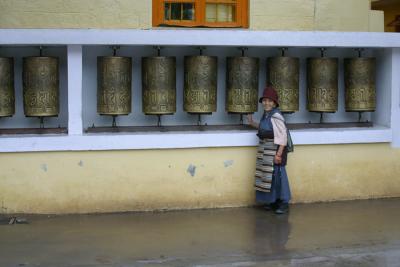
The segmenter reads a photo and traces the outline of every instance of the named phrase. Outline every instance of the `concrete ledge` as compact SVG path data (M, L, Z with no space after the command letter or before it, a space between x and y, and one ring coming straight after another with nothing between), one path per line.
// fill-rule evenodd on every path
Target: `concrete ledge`
M97 150L151 149L197 148L202 147L232 147L255 146L259 143L254 131L213 131L211 132L184 132L130 133L93 134L61 136L48 135L38 136L3 136L0 140L0 152L54 151L74 151ZM392 129L384 127L377 126L372 128L322 129L293 130L292 133L293 142L297 145L334 144L359 143L380 143L391 142L392 138Z
M64 45L68 44L93 45L110 45L114 44L123 45L172 45L179 46L196 45L219 46L269 46L324 47L378 47L387 48L400 47L400 36L395 33L363 32L335 32L313 31L262 31L229 29L231 30L209 29L173 29L169 28L161 29L156 29L148 30L131 30L115 29L111 30L91 29L0 29L0 45Z

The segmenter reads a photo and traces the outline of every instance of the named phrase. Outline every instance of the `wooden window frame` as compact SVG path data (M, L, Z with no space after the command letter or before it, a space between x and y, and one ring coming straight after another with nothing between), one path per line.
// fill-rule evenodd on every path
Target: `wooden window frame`
M248 8L249 0L236 0L235 21L233 22L206 22L205 15L206 7L206 3L223 4L230 4L234 2L231 0L152 0L152 21L153 27L166 26L191 27L202 27L225 28L248 28ZM168 21L164 20L164 3L181 3L183 2L188 3L193 3L195 12L195 20L191 21L181 20L170 20Z

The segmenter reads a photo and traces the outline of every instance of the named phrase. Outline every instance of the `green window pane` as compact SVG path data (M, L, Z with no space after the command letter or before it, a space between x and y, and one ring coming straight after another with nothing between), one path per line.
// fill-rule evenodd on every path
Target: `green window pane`
M184 3L183 6L183 20L194 20L195 16L193 15L195 14L194 5L193 3Z
M182 8L182 4L180 3L172 3L170 4L171 6L171 18L169 19L174 20L181 20Z
M164 18L165 20L169 20L170 18L170 5L169 3L165 3L164 8Z

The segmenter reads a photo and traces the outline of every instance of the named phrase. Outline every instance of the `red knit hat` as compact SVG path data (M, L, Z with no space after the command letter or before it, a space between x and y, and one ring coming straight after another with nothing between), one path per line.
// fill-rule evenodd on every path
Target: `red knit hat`
M267 86L264 90L263 92L263 96L259 99L259 103L262 103L263 98L268 98L272 100L276 103L277 107L279 106L279 102L278 95L275 89L271 86Z

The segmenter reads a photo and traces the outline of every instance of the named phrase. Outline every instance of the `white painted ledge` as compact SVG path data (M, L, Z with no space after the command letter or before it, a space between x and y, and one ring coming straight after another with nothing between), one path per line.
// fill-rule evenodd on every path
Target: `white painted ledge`
M126 149L163 149L186 148L256 146L258 142L255 131L193 132L148 133L124 134L83 134L82 116L82 45L131 45L196 46L200 45L209 46L290 47L352 47L392 48L391 84L392 98L390 127L331 129L313 129L292 131L292 137L295 145L370 143L391 142L393 146L400 146L400 79L398 74L400 69L400 33L346 32L316 32L268 31L205 29L168 29L136 30L63 29L0 29L0 45L10 46L55 45L67 46L68 60L68 93L69 135L51 135L35 136L19 135L0 137L0 152L55 151L119 150Z
M376 47L389 48L400 47L400 35L396 33L360 32L337 32L315 31L263 31L228 29L175 29L168 28L164 29L137 30L127 29L112 29L108 30L104 29L0 29L0 45L69 45L73 44L82 45L153 45L176 46L200 45L209 46L271 46L278 47L285 46L308 47Z
M43 136L2 136L0 139L0 152L52 151L77 151L100 150L155 149L195 148L208 147L230 147L255 146L259 143L256 135L256 131L238 131L220 132L215 131L211 132L172 132L164 133L110 134L97 134L53 136L49 135ZM328 129L292 130L292 137L295 145L330 144L365 143L374 143L391 142L392 138L392 129L378 126L366 129L362 128Z

